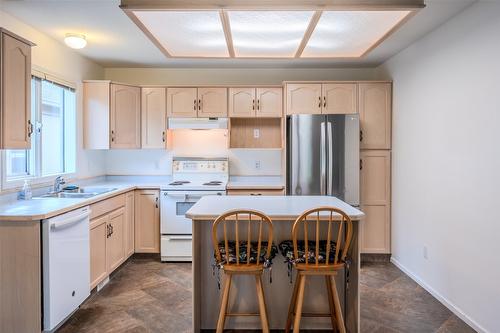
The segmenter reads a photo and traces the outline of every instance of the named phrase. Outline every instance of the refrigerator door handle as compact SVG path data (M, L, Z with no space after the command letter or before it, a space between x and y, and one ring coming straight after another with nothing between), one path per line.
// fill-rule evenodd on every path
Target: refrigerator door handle
M321 196L326 194L325 188L326 184L326 151L325 142L326 144L325 135L325 122L321 122L320 133L321 133L320 142L321 142L320 149L320 192Z
M334 157L333 140L333 129L332 122L328 120L327 126L328 148L328 180L327 195L332 195L333 185L333 161Z

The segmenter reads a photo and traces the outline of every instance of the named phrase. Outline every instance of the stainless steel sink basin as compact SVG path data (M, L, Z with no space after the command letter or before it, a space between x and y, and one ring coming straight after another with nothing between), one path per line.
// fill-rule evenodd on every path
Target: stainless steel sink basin
M35 199L48 198L89 198L105 193L118 189L116 188L93 187L84 187L79 189L75 192L68 192L64 191L55 193L48 193L35 198Z

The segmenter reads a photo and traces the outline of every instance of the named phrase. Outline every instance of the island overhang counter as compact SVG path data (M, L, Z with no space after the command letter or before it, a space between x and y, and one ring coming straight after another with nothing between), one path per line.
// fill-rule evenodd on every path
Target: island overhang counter
M335 207L344 211L353 220L353 237L348 256L350 260L349 270L341 270L336 278L337 286L343 309L347 332L359 332L359 267L360 263L359 246L359 221L365 216L361 211L337 198L328 196L204 196L185 215L193 221L193 332L216 329L216 326L222 293L218 286L218 273L214 266L214 256L211 232L213 221L220 215L230 210L239 209L250 209L262 212L269 216L273 222L275 245L290 238L293 223L304 211L321 206ZM273 261L272 270L266 270L263 277L265 295L270 329L284 329L289 304L293 289L287 265L283 256L279 255ZM229 303L229 307L236 312L256 312L258 308L254 282L243 275L233 282ZM307 280L304 304L304 313L328 313L328 301L324 280L318 278ZM261 329L259 317L229 317L226 321L225 329ZM302 318L301 329L331 329L330 318Z

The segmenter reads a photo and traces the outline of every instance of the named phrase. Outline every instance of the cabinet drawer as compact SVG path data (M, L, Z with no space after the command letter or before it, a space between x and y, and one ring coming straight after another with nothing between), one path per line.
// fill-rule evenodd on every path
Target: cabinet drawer
M170 235L168 236L162 236L161 241L161 252L162 260L166 259L170 261L192 261L192 235Z
M121 194L111 198L107 199L104 200L91 205L90 208L91 210L90 219L97 217L110 212L119 208L125 206L125 194Z
M255 195L259 196L263 195L274 196L284 195L284 190L282 189L254 189L256 190L248 189L232 189L227 190L227 195Z

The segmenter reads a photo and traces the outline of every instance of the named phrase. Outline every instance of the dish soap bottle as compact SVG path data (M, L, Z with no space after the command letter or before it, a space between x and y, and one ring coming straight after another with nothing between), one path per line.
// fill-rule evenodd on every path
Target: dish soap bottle
M32 199L32 192L31 187L27 179L26 181L25 179L24 184L20 192L19 193L19 199L22 200L28 200Z

